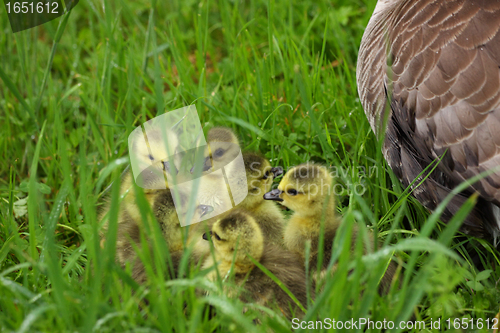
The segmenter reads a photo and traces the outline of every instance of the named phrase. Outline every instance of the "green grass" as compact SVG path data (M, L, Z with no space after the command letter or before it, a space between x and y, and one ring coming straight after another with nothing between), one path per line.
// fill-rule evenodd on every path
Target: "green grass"
M108 193L117 203L120 174L128 162L127 135L139 124L166 111L195 104L204 127L224 125L236 130L246 150L261 151L275 164L286 168L310 160L328 165L338 172L338 210L344 217L342 232L337 237L333 256L339 268L321 292L309 291L317 297L304 306L307 310L305 320L368 318L372 320L424 320L429 332L431 320L441 319L441 331L448 318L492 319L498 311L500 296L495 283L500 279L499 253L483 241L454 234L470 204L447 226L437 221L438 214L430 216L399 184L389 171L357 97L355 71L357 51L364 28L375 5L375 0L296 1L150 1L81 1L69 15L30 30L12 35L4 7L0 7L0 131L0 332L126 331L183 332L218 331L263 331L253 320L258 316L263 326L278 332L290 331L293 324L280 317L278 309L264 309L222 296L219 283L209 283L203 278L206 272L186 267L187 279L165 280L167 250L154 222L144 231L157 255L151 258L147 244L137 249L146 264L150 283L140 287L130 277L130 271L114 264L113 234L116 230L116 212L110 214L110 237L103 249L99 245L97 211L108 183L115 182ZM374 253L363 256L360 245L352 254L347 239L354 222L373 230L383 245ZM380 297L375 288L393 251L401 266L402 286ZM486 270L478 272L466 257L466 247L477 247ZM139 189L135 189L144 219L151 222L151 213ZM212 291L207 298L196 294L197 287ZM209 319L208 305L214 306L216 315Z

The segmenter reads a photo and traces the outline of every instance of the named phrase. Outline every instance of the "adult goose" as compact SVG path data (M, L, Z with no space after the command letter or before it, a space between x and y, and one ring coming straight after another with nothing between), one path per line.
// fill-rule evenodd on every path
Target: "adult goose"
M500 166L500 0L379 0L363 36L359 52L357 68L358 91L364 110L374 132L378 134L385 133L383 152L387 162L404 186L408 186L428 165L442 157L441 161L424 183L413 191L413 195L427 208L433 210L458 184L484 171ZM500 233L500 174L498 170L472 185L465 191L454 197L441 217L447 222L473 192L479 193L478 203L462 225L462 231L475 236L489 239L498 244Z

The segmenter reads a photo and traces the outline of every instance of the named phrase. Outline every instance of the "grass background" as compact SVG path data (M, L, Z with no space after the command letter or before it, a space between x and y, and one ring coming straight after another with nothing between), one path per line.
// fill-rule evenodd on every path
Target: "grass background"
M336 274L306 307L306 320L369 318L373 320L424 320L428 332L432 321L440 319L442 331L447 319L482 320L485 328L498 311L500 296L497 285L500 275L498 252L482 241L454 234L470 204L447 227L437 221L439 213L431 216L399 185L387 167L358 100L355 81L356 56L362 33L375 5L376 0L267 1L81 1L71 13L42 26L12 34L4 7L0 8L0 275L0 332L118 331L177 332L218 331L263 331L252 320L260 317L263 326L276 331L291 331L291 324L278 315L278 309L265 310L222 296L219 283L211 284L202 279L206 272L186 267L186 280L165 280L167 250L154 223L145 232L158 254L152 260L146 246L137 250L146 262L150 284L139 286L130 279L130 272L114 265L114 236L116 232L116 211L110 212L110 236L103 249L99 245L97 212L106 188L111 182L110 199L117 203L121 172L128 163L127 136L137 125L166 111L195 104L204 127L229 126L237 132L245 150L261 151L276 165L286 168L312 159L338 170L338 210L344 217L343 231L348 233L355 222L374 231L383 245L375 253L363 256L359 245L353 254L343 232L338 234L333 258L338 267ZM402 286L380 297L375 287L392 252L402 266ZM471 246L478 248L485 270L477 272L464 252ZM144 219L151 222L151 214L140 189L135 189ZM199 286L212 291L209 297L199 297L194 290ZM215 307L216 315L210 318L207 305Z

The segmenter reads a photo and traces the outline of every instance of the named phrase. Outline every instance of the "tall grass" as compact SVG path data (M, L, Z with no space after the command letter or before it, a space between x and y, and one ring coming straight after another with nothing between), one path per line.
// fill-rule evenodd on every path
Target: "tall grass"
M122 269L114 263L117 209L110 210L108 237L104 247L100 247L98 210L104 196L118 204L121 172L128 162L127 136L137 125L169 110L195 104L204 127L219 125L235 128L246 150L263 152L274 164L288 167L313 160L332 167L337 172L338 208L344 222L335 242L332 263L338 269L322 290L309 290L316 298L303 305L307 310L304 320L313 321L326 319L423 320L429 332L431 321L441 320L441 331L448 318L491 319L497 314L500 294L495 286L500 277L498 252L482 240L454 234L474 199L446 226L430 215L401 187L386 165L357 97L354 67L361 35L376 1L255 1L81 1L70 14L30 30L11 34L5 11L1 7L0 62L0 151L0 331L104 331L239 331L260 332L264 327L281 332L290 331L293 324L284 319L277 308L267 309L223 296L220 284L204 280L206 272L183 264L184 279L168 280L168 251L140 188L134 187L145 225L144 244L136 249L146 268L149 283L140 286L130 278L130 268ZM353 252L348 237L355 222L361 226L361 235L373 230L382 244L374 253L363 255L360 238ZM387 295L379 296L376 287L392 255L400 265L400 279ZM466 247L476 247L486 270L478 272L466 255ZM198 289L210 291L209 297L199 297Z

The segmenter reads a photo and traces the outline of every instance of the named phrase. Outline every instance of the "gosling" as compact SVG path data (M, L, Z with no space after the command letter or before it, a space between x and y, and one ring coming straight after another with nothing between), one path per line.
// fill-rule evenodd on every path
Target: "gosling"
M168 162L163 159L168 153L162 136L158 129L148 133L148 141L144 140L135 140L131 147L131 153L137 158L137 162L143 171L138 179L144 187L144 194L147 201L150 205L165 233L169 233L165 225L170 225L170 221L162 221L161 219L169 215L164 212L171 209L170 201L171 197L165 174L171 172L172 168ZM131 253L131 249L127 235L139 237L138 229L142 218L139 208L137 205L135 193L133 189L134 183L132 172L130 170L123 176L120 191L120 195L123 199L120 204L118 218L117 259L119 263L123 263L129 259ZM110 210L110 203L108 200L105 204L99 215L99 220L103 220ZM171 150L175 150L178 144L178 138L174 135L170 135L168 143ZM106 221L101 231L101 238L103 238L108 226ZM161 198L167 196L167 207L164 207L164 202ZM175 245L180 241L176 240L171 243ZM175 238L171 234L169 238Z
M265 199L278 201L283 205L294 211L284 231L284 240L285 248L296 253L305 260L305 242L309 240L311 244L309 260L311 267L316 268L318 263L319 246L321 223L324 219L324 234L323 259L319 276L314 273L314 278L317 282L325 276L331 258L333 242L337 231L341 223L341 219L335 214L335 199L330 190L332 178L325 167L306 163L295 167L289 170L282 179L277 189L271 191L263 195ZM391 262L381 282L382 291L388 290L394 275L395 269L394 263ZM359 228L354 224L352 234L352 250L354 248ZM369 236L371 240L370 244L373 244L373 236L370 232ZM365 254L370 246L365 244Z
M243 156L248 186L248 195L237 207L250 211L254 216L264 235L266 242L270 242L276 245L283 246L283 235L285 223L283 215L277 205L263 198L263 194L269 191L275 178L283 174L283 169L280 167L271 167L270 163L263 156L253 153L245 153Z
M201 177L197 193L197 201L201 203L214 207L214 212L213 217L195 225L190 226L190 236L188 242L193 248L193 258L195 262L202 261L205 256L209 253L209 246L201 239L201 235L205 232L211 229L214 222L221 217L221 212L226 212L232 209L234 203L229 194L233 194L225 179L231 178L232 182L238 184L238 187L247 186L242 176L237 180L233 174L234 168L227 167L229 163L235 159L240 152L239 142L238 138L232 129L224 127L214 127L208 131L207 136L208 145L204 147L203 154L203 161L201 167ZM191 173L198 172L197 167L195 164L191 169Z
M222 127L215 127L210 130L207 135L208 145L204 147L203 156L203 162L201 166L201 176L197 194L197 201L203 204L209 205L214 207L214 214L217 215L232 208L235 202L241 202L234 196L241 192L242 181L245 175L242 171L243 167L238 168L238 159L235 158L241 153L238 139L231 129ZM191 174L198 171L196 165L191 168Z
M289 297L287 293L260 269L256 267L250 257L258 262L278 278L291 292L304 307L307 301L306 278L302 263L297 255L265 242L262 232L255 219L250 213L243 210L234 210L230 214L219 220L212 226L211 236L215 250L215 261L217 269L222 278L234 273L234 282L239 286L243 287L243 291L238 298L245 302L252 302L269 307L275 301L283 314L290 319L294 316L303 314L295 302ZM202 267L207 268L214 266L214 258L209 256ZM207 277L212 280L217 280L217 271L211 271ZM229 297L235 297L236 290L225 289ZM204 234L203 238L209 240L208 234Z

